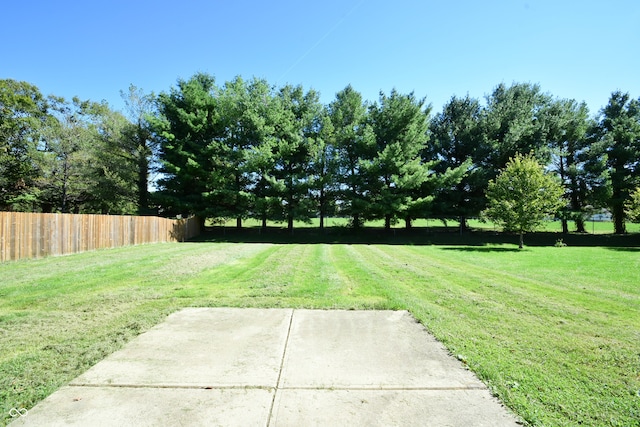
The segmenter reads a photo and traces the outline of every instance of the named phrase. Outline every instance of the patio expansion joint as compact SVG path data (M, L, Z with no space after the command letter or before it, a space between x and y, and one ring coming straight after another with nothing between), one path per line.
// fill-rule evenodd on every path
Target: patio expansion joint
M271 423L277 392L281 384L283 370L286 356L287 352L287 348L289 343L295 310L291 310L289 317L289 322L285 341L281 358L277 381L276 384L275 391L273 394L267 420L267 425L268 427Z
M120 388L143 389L180 389L203 390L263 390L272 391L277 388L271 386L255 385L198 385L176 384L131 384L123 383L111 384L89 383L71 383L67 386L78 388Z
M252 385L213 385L209 386L199 385L163 384L125 384L127 383L113 384L81 383L72 383L67 386L77 388L120 388L143 389L180 389L203 390L263 390L271 392L282 390L316 390L339 391L457 391L480 390L486 390L486 387L482 386L468 385L470 386L432 387L425 386L421 387L376 386L336 386L332 385L322 386L278 386L274 387L270 386Z

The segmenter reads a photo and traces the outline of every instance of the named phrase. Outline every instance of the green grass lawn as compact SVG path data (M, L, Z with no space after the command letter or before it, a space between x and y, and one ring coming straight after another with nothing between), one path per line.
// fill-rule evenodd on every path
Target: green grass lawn
M467 364L507 406L532 426L594 425L640 426L640 249L633 247L570 247L534 246L519 252L514 244L465 245L248 243L204 242L147 245L0 264L0 424L10 421L10 408L28 408L171 313L188 306L289 307L360 309L407 309L457 357Z

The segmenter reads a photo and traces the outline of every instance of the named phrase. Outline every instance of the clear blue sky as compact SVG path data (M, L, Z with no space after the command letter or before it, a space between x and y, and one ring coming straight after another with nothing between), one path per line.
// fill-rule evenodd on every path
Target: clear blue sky
M338 91L350 84L368 100L376 101L380 90L388 93L393 88L427 98L437 112L453 94L483 99L498 83L537 82L544 91L561 98L571 98L587 102L593 115L604 106L613 90L627 91L634 97L640 97L640 0L482 0L327 0L323 1L263 0L85 0L81 1L47 0L0 0L0 78L22 79L38 86L44 94L107 101L115 110L124 107L119 93L132 83L148 92L168 91L180 77L186 79L199 71L214 75L219 85L239 74L245 78L260 77L277 86L291 83L318 90L324 103L330 102Z

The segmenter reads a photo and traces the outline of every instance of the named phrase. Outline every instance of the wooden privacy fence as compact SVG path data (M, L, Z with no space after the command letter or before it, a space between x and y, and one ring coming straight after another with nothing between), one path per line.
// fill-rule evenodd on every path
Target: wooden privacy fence
M37 258L50 255L59 255L98 249L157 242L181 241L197 236L200 232L198 219L194 218L174 220L165 218L145 216L96 215L82 214L51 214L8 212L0 212L0 262L28 258Z

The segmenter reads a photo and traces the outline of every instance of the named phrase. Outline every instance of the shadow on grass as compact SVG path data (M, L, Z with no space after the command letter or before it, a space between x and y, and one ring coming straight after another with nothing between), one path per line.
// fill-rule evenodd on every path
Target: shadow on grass
M464 250L490 252L520 251L517 247L518 238L516 234L474 229L461 233L456 229L441 227L415 227L411 229L395 229L387 230L383 228L367 227L357 230L341 227L327 227L323 231L313 228L299 228L292 231L278 227L249 227L240 229L224 227L210 227L202 234L189 242L269 243L286 244L377 244L400 245L436 245L465 247ZM560 238L568 246L582 246L605 247L622 250L640 251L640 233L620 235L606 234L586 234L550 232L541 232L525 234L525 246L533 247L540 246L554 246ZM513 245L513 248L490 247L493 245Z
M499 247L485 246L462 246L458 247L445 247L441 249L447 251L472 252L482 252L486 253L493 252L526 252L526 249L510 248Z
M606 249L609 249L614 251L627 252L639 252L640 254L640 247L610 247Z

